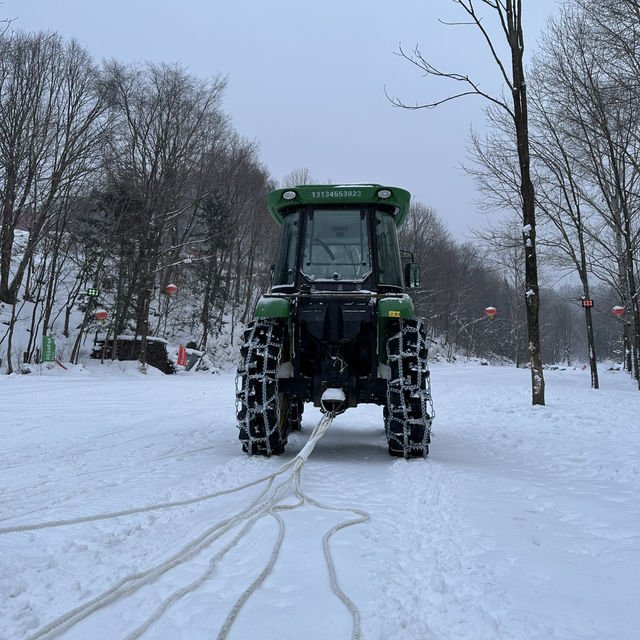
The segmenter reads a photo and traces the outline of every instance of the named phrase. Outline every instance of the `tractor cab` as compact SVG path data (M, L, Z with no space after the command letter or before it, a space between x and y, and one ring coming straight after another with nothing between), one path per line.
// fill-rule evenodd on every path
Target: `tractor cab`
M269 212L282 225L280 243L272 279L272 293L283 293L303 290L326 291L359 291L401 293L405 288L397 239L397 227L403 222L408 210L409 194L403 190L371 186L352 185L344 188L330 186L300 187L273 192L268 199Z

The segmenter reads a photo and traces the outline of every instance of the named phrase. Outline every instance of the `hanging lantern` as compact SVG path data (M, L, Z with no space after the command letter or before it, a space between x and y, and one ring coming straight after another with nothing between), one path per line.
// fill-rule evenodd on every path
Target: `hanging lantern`
M94 317L102 323L104 323L105 319L108 317L108 313L106 310L100 309L94 313Z
M612 313L617 316L616 317L620 318L624 313L625 311L624 307L616 305L612 309Z
M496 308L492 306L490 306L485 309L485 313L490 319L494 319L493 318L497 312Z
M168 284L165 288L166 293L170 296L172 296L176 294L178 287L174 284Z

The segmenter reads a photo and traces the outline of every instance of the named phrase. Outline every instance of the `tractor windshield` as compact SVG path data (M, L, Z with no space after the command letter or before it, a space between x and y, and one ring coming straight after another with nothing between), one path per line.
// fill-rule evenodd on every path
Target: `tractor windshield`
M368 226L365 213L359 209L326 209L322 208L310 213L307 220L303 247L301 271L311 281L362 281L371 273L371 258Z

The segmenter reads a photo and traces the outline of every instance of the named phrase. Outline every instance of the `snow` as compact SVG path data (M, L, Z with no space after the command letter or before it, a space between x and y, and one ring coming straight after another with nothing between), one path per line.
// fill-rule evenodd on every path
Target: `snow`
M372 187L377 185L368 184L354 183L344 183L346 184L332 185L332 187L338 189L342 188L357 187Z
M346 398L344 392L341 388L328 388L322 393L321 401L332 401L345 402Z
M128 335L126 334L121 334L116 337L116 340L122 342L132 342L135 340L140 340L139 336ZM164 344L169 345L169 341L160 337L148 336L147 338L147 342L151 342ZM111 341L114 338L110 338Z
M530 371L506 367L436 364L432 366L433 395L438 415L429 459L405 461L387 456L380 407L365 405L339 415L316 445L301 472L302 490L324 505L367 513L370 519L336 532L329 542L339 586L358 607L364 640L501 640L632 640L640 627L640 462L640 395L625 372L600 370L601 390L589 389L589 370L559 368L545 371L547 406L530 406ZM352 638L352 616L331 590L322 541L326 533L355 515L307 502L299 506L292 486L280 505L292 507L259 519L224 557L217 557L240 531L241 523L217 538L199 538L249 505L267 486L262 482L233 493L214 495L275 473L302 450L321 414L307 404L301 433L292 434L285 455L266 459L241 455L234 418L234 375L184 372L168 377L152 370L141 376L135 363L91 364L82 367L41 366L31 374L0 377L0 420L4 445L0 451L0 638L51 637L46 625L119 585L132 586L143 572L179 557L174 565L61 633L67 639L131 637L172 596L176 596L142 634L144 639L215 638L236 601L267 565L283 522L284 538L274 568L243 606L228 635L231 640ZM193 555L179 553L191 544Z

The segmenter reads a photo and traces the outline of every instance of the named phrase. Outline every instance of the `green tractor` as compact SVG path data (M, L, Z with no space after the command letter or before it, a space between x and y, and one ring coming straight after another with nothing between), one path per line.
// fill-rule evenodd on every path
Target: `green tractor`
M237 379L237 422L243 450L252 455L277 455L283 453L289 433L300 429L304 403L309 402L334 415L364 402L383 406L385 430L390 455L408 458L428 455L433 415L427 354L427 339L423 321L414 317L414 305L404 289L419 286L418 265L410 261L403 268L396 233L409 213L410 194L403 189L378 185L306 185L272 191L267 198L268 211L281 227L279 248L273 271L271 291L259 299L253 319L244 333Z

